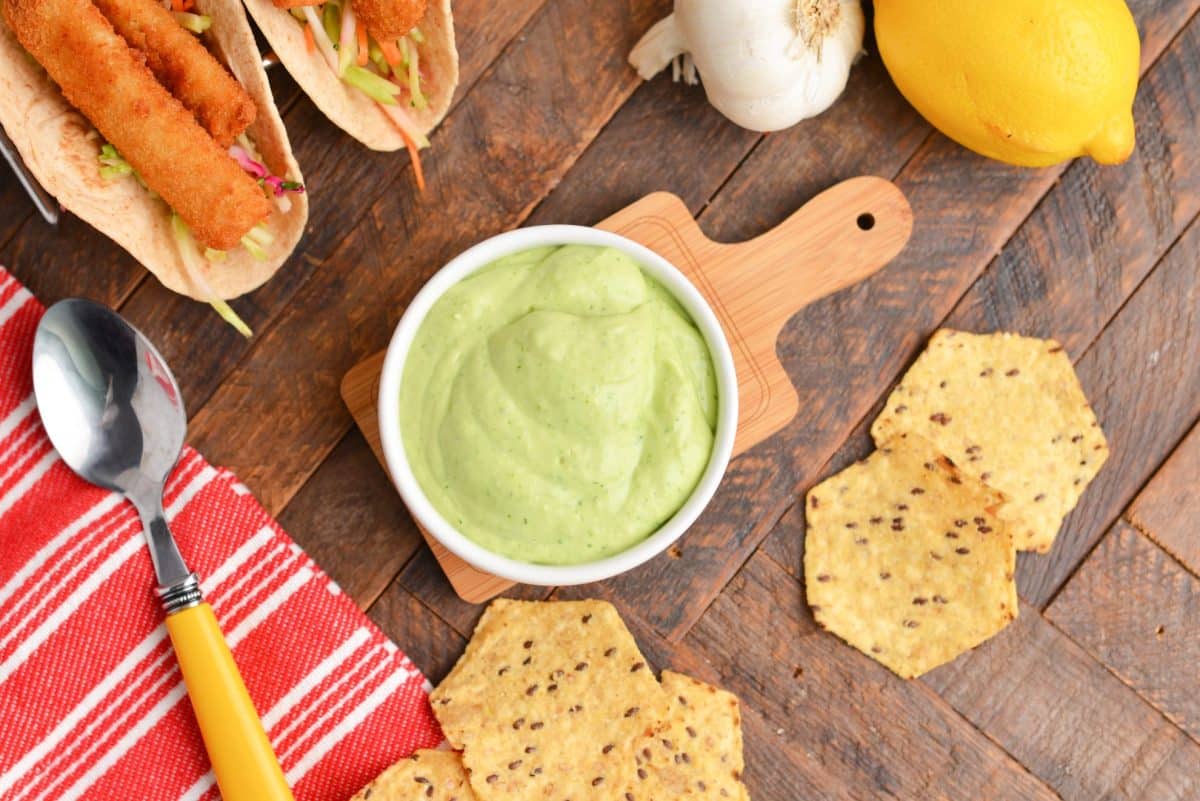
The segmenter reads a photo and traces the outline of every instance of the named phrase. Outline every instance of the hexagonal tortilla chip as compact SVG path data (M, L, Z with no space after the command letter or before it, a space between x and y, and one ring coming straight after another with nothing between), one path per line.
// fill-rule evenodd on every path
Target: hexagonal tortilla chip
M450 743L461 749L472 787L481 801L526 801L530 799L585 801L621 801L635 773L634 745L663 725L668 700L623 622L610 604L597 601L561 602L525 602L500 599L489 606L458 664L430 697L434 711Z
M1014 580L1015 552L1007 525L994 515L1004 496L963 474L916 435L901 435L887 442L868 458L817 485L807 495L805 573L808 601L818 623L906 679L918 676L976 646L1005 627L1019 612Z
M421 750L409 757L401 760L389 767L355 795L350 801L476 801L471 789L459 754L451 751Z
M1084 394L1069 357L1057 342L1003 333L980 335L943 329L937 332L893 392L871 430L877 444L905 430L921 435L957 464L962 471L1003 492L1009 499L999 516L1012 524L1017 549L1048 552L1064 519L1109 456L1105 437Z
M664 670L660 681L671 703L666 727L643 741L636 753L637 777L624 797L624 801L675 801L679 799L728 799L732 801L749 801L749 793L739 779L744 768L740 711L736 696L690 677Z

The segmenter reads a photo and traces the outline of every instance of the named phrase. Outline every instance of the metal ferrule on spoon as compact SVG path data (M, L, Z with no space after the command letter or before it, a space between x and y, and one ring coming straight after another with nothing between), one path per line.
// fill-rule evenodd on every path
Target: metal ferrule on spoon
M163 487L178 458L186 431L186 417L176 382L159 354L137 330L108 308L86 300L70 299L56 304L46 311L35 336L33 363L35 395L46 432L63 460L85 480L121 493L138 509L149 547L168 630L222 797L227 801L293 801L293 797L210 605L205 604L198 576L188 569L168 528L162 503Z

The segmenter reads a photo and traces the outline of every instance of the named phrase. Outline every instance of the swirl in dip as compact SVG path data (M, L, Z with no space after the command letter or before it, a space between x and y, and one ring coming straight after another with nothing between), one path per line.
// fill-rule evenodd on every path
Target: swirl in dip
M453 286L433 305L416 334L405 363L400 392L400 424L406 455L415 477L430 502L453 527L488 550L520 561L556 565L590 562L625 550L653 533L685 503L706 468L713 447L718 403L714 367L705 341L683 308L627 254L612 248L572 245L525 250L498 260Z

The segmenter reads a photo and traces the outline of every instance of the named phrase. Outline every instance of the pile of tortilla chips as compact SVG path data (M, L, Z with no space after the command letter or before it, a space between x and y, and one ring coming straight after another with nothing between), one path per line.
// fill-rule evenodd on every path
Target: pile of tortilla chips
M805 568L808 601L817 622L903 677L915 677L968 651L1005 627L1019 612L1014 577L1016 550L1049 551L1062 522L1108 456L1108 446L1067 355L1057 342L1002 333L985 336L941 329L894 390L871 430L878 450L867 459L824 481L808 493Z
M582 801L671 801L686 797L749 801L740 779L743 763L739 708L735 696L689 677L664 670L659 682L614 608L604 601L532 602L497 600L488 608L457 666L430 696L433 709L451 745L460 752L422 751L388 769L357 795L354 801L519 801L536 798Z

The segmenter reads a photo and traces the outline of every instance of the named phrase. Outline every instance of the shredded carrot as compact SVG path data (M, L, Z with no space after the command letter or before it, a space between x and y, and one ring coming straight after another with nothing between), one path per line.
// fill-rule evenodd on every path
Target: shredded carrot
M416 143L402 127L396 126L400 132L410 156L414 171L414 175L418 189L422 193L424 193L426 186L418 147Z
M306 51L309 53L315 52L316 48L313 31L310 25L306 23L303 27Z
M356 62L359 67L366 66L369 60L369 45L366 27L360 23L356 28L357 48Z
M403 59L398 48L394 42L389 40L379 42L379 44L385 60L390 66L394 67L401 63Z
M175 12L181 12L185 11L185 9L182 0L171 0L171 10Z

